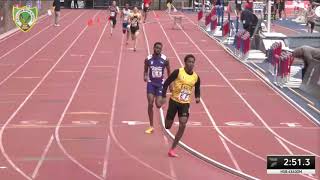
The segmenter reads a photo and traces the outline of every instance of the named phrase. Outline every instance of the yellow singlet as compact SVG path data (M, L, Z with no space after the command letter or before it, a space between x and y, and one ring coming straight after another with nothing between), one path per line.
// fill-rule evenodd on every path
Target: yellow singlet
M187 74L184 68L180 68L179 71L178 77L176 79L173 83L173 91L171 97L171 99L179 103L190 103L191 101L191 95L198 79L198 76L194 71L192 75Z

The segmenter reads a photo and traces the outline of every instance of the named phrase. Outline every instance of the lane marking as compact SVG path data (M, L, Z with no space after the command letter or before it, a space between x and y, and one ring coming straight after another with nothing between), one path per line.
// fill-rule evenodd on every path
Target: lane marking
M69 112L65 114L76 115L107 115L111 114L107 112L103 112L89 111L80 111L76 112Z
M172 158L168 158L169 160L170 175L174 178L175 178L176 180L177 176L175 172L174 167L172 160ZM167 138L164 134L163 136L165 144L167 147L168 148L170 148L170 146Z
M42 29L37 33L33 35L21 43L15 47L11 49L0 57L0 60L4 58L6 56L14 51L24 44L28 42L41 33L51 27L53 26L51 24ZM60 21L66 17L67 15L71 13L70 11L69 13L68 13L60 18Z
M242 171L232 152L231 151L223 137L222 138L219 134L219 137L228 153L234 165L238 171L242 172Z
M291 128L299 127L303 126L299 123L294 122L288 123L290 122L287 123L283 122L279 124L286 125Z
M107 174L107 170L109 158L110 150L111 142L109 134L108 135L107 137L106 148L104 160L103 167L102 175L103 179L106 179Z
M293 155L293 152L285 145L283 141L280 140L282 139L277 138L279 137L274 136L275 138L287 152L291 155Z
M45 149L42 154L40 159L37 164L33 172L31 177L32 177L33 180L36 177L41 166L41 165L45 159L46 156L50 148L50 146L52 142L54 139L53 135L51 135L50 139L47 145L46 145Z

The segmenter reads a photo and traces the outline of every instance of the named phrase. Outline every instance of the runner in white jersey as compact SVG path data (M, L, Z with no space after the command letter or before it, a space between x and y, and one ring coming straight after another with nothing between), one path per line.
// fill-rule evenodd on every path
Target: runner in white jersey
M133 8L133 12L130 15L129 19L130 25L131 37L134 42L134 49L132 50L136 51L137 43L137 38L139 34L139 26L141 19L141 15L137 7L136 6Z
M119 8L120 7L116 6L116 1L113 1L112 4L113 5L109 7L110 13L110 18L109 16L111 30L110 32L112 37L113 28L114 30L116 23L117 15L119 12Z
M125 6L122 11L121 15L122 21L123 31L124 35L126 32L127 36L126 44L128 44L129 36L130 36L129 27L130 27L129 24L129 18L131 11L129 8L129 4L127 3L126 2Z

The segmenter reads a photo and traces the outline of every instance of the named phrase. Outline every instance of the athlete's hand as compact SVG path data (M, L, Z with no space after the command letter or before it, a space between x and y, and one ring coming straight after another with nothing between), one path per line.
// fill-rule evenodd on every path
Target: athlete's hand
M144 77L144 81L147 82L148 78L149 77L145 75Z
M197 104L198 103L200 102L200 98L198 97L195 99Z

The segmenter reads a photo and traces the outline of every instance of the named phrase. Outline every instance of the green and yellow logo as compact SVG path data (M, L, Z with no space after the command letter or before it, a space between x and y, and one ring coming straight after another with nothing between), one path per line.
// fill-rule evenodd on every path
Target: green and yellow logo
M17 7L13 7L12 13L13 17L13 21L15 22L16 26L20 28L20 30L24 32L28 32L33 26L37 20L38 16L38 11L37 7L32 7L32 8L25 6L21 8Z

